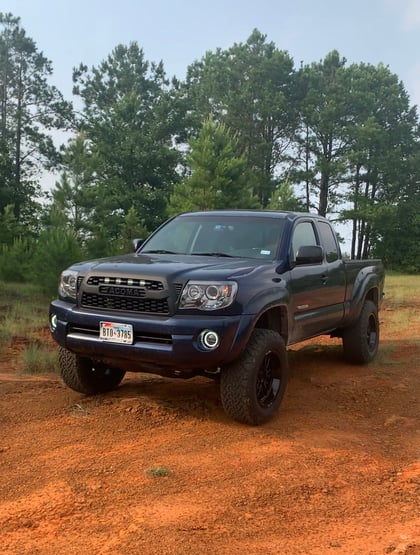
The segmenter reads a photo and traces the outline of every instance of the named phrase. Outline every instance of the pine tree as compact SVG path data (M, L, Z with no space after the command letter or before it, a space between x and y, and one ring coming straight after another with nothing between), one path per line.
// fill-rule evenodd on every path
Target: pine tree
M170 199L168 210L171 215L184 211L218 209L251 208L259 207L258 201L252 192L253 181L252 174L247 168L245 157L238 154L238 141L227 128L224 124L218 124L210 118L204 124L197 139L191 139L189 143L191 149L187 156L187 160L191 170L191 175L175 186L174 191Z

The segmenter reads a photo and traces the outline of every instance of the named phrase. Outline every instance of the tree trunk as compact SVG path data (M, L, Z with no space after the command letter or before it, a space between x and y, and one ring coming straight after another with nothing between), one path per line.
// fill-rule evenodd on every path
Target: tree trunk
M358 200L360 189L360 172L361 164L357 162L356 169L356 178L355 183L354 198L353 209L354 213L352 231L351 254L351 259L355 258L356 245L357 237L357 228L358 228L357 224L358 220L357 216L358 206Z
M22 110L23 94L22 71L22 59L19 66L18 79L17 99L16 122L16 131L15 154L15 181L14 204L14 213L17 220L19 220L21 209L22 200L21 181L21 153L22 131Z
M7 50L4 59L4 67L2 79L1 100L1 142L5 144L6 138L7 120L6 115L7 117L7 78L8 80L7 71Z
M327 211L328 198L329 180L329 175L323 172L321 175L320 185L320 189L319 206L318 211L319 215L326 217Z
M309 168L310 157L309 142L309 127L307 124L306 129L305 154L305 163L306 185L306 209L309 213L310 209L310 191Z

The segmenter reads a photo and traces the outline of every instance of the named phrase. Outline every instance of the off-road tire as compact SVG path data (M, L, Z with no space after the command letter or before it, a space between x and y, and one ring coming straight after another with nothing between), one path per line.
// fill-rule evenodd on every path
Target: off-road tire
M366 364L372 361L375 357L377 353L379 344L379 323L377 306L373 302L368 300L365 303L358 319L352 326L343 330L343 349L345 359L349 362L359 364Z
M83 357L69 351L63 347L59 347L58 356L60 371L62 379L66 385L75 391L88 395L106 392L115 389L120 383L125 375L125 371L115 368L108 367L107 365L94 363L91 359Z
M244 424L255 425L264 423L274 415L280 404L284 394L288 377L288 365L286 349L282 338L276 331L265 329L255 329L245 350L237 361L226 367L221 371L220 389L222 405L226 413L235 420Z

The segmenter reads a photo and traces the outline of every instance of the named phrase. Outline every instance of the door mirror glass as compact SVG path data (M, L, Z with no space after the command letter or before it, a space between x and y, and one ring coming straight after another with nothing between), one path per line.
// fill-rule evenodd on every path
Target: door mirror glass
M295 261L296 265L322 264L324 257L324 253L322 247L314 245L310 245L308 246L303 246L299 247L296 257Z

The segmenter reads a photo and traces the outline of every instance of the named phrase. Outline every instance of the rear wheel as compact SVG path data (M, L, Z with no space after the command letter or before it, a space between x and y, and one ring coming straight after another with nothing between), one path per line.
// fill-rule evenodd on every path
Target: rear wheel
M379 344L379 323L377 306L373 302L368 300L364 305L361 314L355 324L348 328L344 329L343 334L343 347L345 359L351 362L361 364L365 364L371 362L375 357L377 353Z
M75 391L89 395L106 392L114 389L120 384L126 372L117 368L113 368L101 363L96 363L88 358L82 357L59 346L58 358L61 376L66 385Z
M239 422L252 425L260 424L270 419L277 410L284 395L288 376L288 367L286 349L283 339L277 332L266 329L255 329L245 350L240 358L222 371L220 386L222 404L227 414Z

